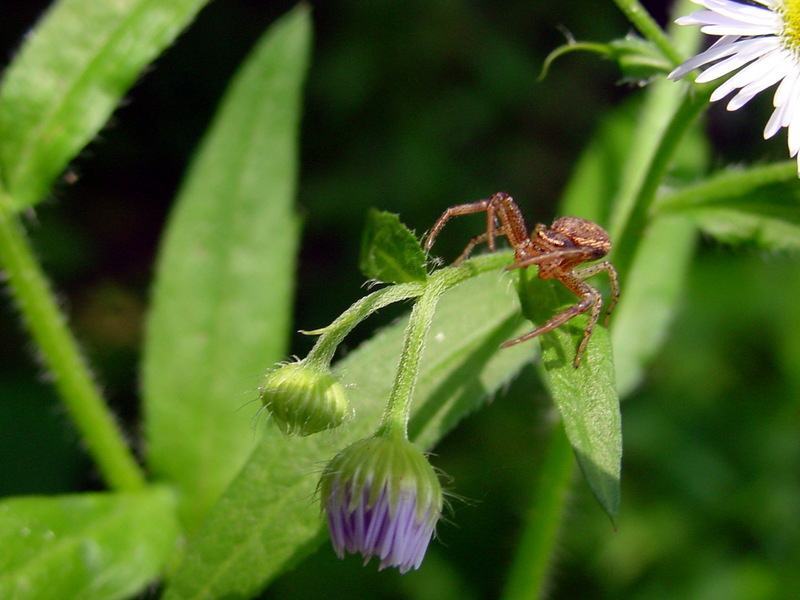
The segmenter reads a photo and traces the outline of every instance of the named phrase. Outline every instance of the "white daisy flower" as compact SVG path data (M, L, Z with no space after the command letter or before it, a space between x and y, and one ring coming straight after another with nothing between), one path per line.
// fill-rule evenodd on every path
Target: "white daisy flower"
M748 3L735 0L691 0L695 3L706 8L675 20L679 25L699 25L703 33L721 37L710 48L685 62L669 74L669 79L679 79L698 67L707 67L695 80L700 83L712 81L739 70L717 88L710 97L710 101L717 101L738 90L728 103L727 110L737 110L766 88L779 83L773 98L774 110L764 130L764 139L772 138L782 127L787 128L789 153L793 157L798 156L798 171L800 175L800 48L800 0L752 0Z

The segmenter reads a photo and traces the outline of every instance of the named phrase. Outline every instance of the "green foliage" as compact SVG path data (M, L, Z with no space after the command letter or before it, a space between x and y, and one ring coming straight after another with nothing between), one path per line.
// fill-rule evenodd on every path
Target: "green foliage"
M657 204L658 210L670 214L675 213L684 215L696 223L699 228L723 242L733 244L746 243L767 249L797 250L800 246L800 183L797 176L797 163L793 161L745 169L733 169L717 173L706 180L665 195Z
M4 549L0 556L0 597L11 599L38 598L57 598L67 600L107 600L128 598L159 577L175 548L179 529L175 514L175 499L168 489L153 487L141 492L129 493L106 493L45 497L21 497L0 501L0 543Z
M13 206L20 210L43 200L54 179L98 132L145 67L167 47L208 0L126 0L111 2L97 2L93 0L62 0L51 8L4 75L0 96L0 129L4 137L0 152L0 171L3 187L11 195Z
M604 509L613 520L617 517L620 495L620 475L622 452L622 435L619 402L616 390L613 354L608 332L599 325L595 328L579 368L573 366L574 356L583 334L586 318L582 316L573 319L563 326L541 336L542 357L541 363L550 393L563 421L567 436L574 450L584 477ZM578 300L557 282L541 280L534 277L523 277L520 292L524 314L535 324L540 325Z
M556 212L592 219L610 231L623 292L609 329L598 323L579 368L572 364L587 318L581 315L536 340L499 350L500 344L544 321L577 301L559 282L539 280L534 266L508 275L513 253L501 251L430 272L417 238L392 212L369 211L359 264L366 277L388 285L365 295L328 326L304 333L321 336L304 361L336 385L336 430L288 439L255 402L265 372L289 358L293 308L310 298L329 309L346 275L334 269L313 279L324 280L325 292L294 299L300 226L297 214L299 131L312 37L309 7L300 5L272 25L234 76L181 186L161 247L143 344L142 385L145 475L122 432L140 427L139 418L118 427L28 240L25 217L103 126L137 78L206 4L201 0L62 0L54 4L11 61L0 88L0 260L7 287L108 492L8 498L0 502L0 598L125 599L156 583L167 600L246 600L277 581L275 596L310 597L298 583L331 582L316 569L331 553L299 566L327 537L316 499L320 469L342 448L384 426L401 386L412 404L407 427L411 442L425 451L438 445L455 426L496 397L498 401L468 440L469 471L485 504L453 514L452 519L484 512L478 552L455 542L434 550L424 574L380 581L410 598L498 596L487 581L506 579L508 599L541 596L564 518L568 577L553 587L569 598L678 597L784 598L795 591L797 557L796 412L785 400L798 396L799 323L793 304L800 282L790 260L766 266L749 258L694 264L699 231L720 242L784 251L800 248L800 185L795 161L709 170L711 151L699 119L710 90L661 79L696 42L696 35L663 31L636 0L615 0L640 33L606 43L571 43L551 53L544 67L566 52L585 48L613 59L624 78L651 84L610 113L590 140L580 125L576 139L588 141ZM409 197L452 197L445 184L457 180L467 191L517 171L504 163L520 120L509 113L509 85L531 77L530 57L513 47L514 31L476 37L477 18L449 28L468 3L434 3L416 41L402 40L403 59L441 74L459 92L443 101L421 84L412 102L385 103L406 143L390 161L367 139L367 162L391 165L370 183L342 170L343 189L326 215L321 187L311 180L302 202L311 218L362 210L340 198L406 196L394 168L412 164L412 189L428 175L431 187ZM365 46L364 35L340 38L346 69L316 73L331 124L370 95L369 73L391 72L394 83L398 69L371 51L384 41L377 34L375 46ZM490 178L429 149L455 139L456 156L499 154ZM397 302L415 302L413 313L372 334L359 323ZM583 124L573 105L537 92L529 116L567 108L563 120ZM544 158L520 151L525 174L550 175ZM575 488L576 516L565 513L576 460L588 485ZM626 479L620 480L622 453L621 397L633 398L626 412ZM583 510L588 488L620 531L615 537L597 509ZM349 334L370 338L329 367ZM510 577L489 578L490 569L504 569L516 537L520 540ZM477 63L465 71L454 49L476 45ZM430 462L458 465L446 446ZM504 494L513 500L507 513L489 511ZM513 124L502 130L490 115L501 112ZM683 319L671 346L665 344L675 318ZM538 406L532 419L519 418L519 406ZM498 409L519 400L506 423ZM589 86L571 91L590 105ZM688 568L697 583L673 581ZM3 382L4 400L20 388ZM346 594L367 597L358 582ZM527 512L522 536L512 527ZM746 539L747 553L733 551Z
M310 22L308 9L302 7L289 14L265 36L236 77L181 190L161 250L144 354L143 383L148 442L148 462L156 477L175 483L181 492L181 512L188 530L193 531L256 445L249 413L239 410L250 398L245 392L256 387L265 368L285 357L299 228L293 206L297 173L297 137L301 91L310 45Z
M359 268L366 277L388 283L399 283L415 281L425 281L427 274L425 267L425 255L413 233L400 222L398 215L372 209L368 213L361 248Z
M389 392L406 323L397 323L382 332L336 365L356 416L348 426L331 434L287 439L272 425L258 427L259 444L188 548L185 560L172 579L164 600L251 597L272 579L313 550L324 540L318 505L313 501L319 469L337 450L374 432ZM462 417L471 412L511 378L530 358L531 348L522 346L500 353L493 350L521 329L518 310L506 280L491 272L465 282L444 295L431 330L415 396L410 432L413 441L425 448L434 444Z

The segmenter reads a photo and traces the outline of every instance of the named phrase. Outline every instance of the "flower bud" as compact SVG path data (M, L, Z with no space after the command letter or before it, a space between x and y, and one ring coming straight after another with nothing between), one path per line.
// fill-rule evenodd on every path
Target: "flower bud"
M260 398L264 406L284 434L291 435L297 433L304 436L341 425L349 415L348 404L344 388L330 372L325 372L309 367L302 362L294 362L282 366L268 374L260 389Z
M409 441L401 437L385 437L377 436L358 441L342 451L329 462L321 477L319 488L323 508L326 512L333 547L338 557L343 558L345 553L361 553L367 563L374 555L380 559L379 569L396 566L402 574L420 566L442 510L443 496L437 475L423 454Z

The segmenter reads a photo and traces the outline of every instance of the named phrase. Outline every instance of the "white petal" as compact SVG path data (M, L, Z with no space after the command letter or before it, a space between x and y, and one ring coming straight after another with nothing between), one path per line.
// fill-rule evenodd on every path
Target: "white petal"
M800 100L800 86L794 85L791 101L786 104L787 108L784 119L787 121L788 133L788 143L790 154L793 157L797 155L800 150L800 119L798 119L798 103Z
M793 89L797 81L797 77L794 71L790 71L781 83L776 91L773 103L776 107L769 119L765 127L763 135L766 140L772 137L787 123L787 113L789 112L790 100L793 96Z
M779 52L771 52L760 57L727 80L714 91L710 99L712 101L716 101L726 96L736 89L744 87L752 84L759 84L761 80L768 79L772 73L773 69L784 64L783 58ZM786 75L786 69L784 68L778 78L764 86L772 85Z
M734 111L742 107L754 97L765 89L777 83L786 77L786 71L779 64L773 68L770 72L766 73L760 78L742 87L740 91L731 99L727 106L727 110Z
M726 0L708 0L702 4L707 8L716 13L744 23L779 26L782 21L780 15L768 8L759 7Z
M711 24L701 27L702 32L709 35L731 35L748 36L771 35L778 35L780 32L776 30L773 25L762 25L735 23L729 23L725 24Z
M777 43L775 38L761 38L757 40L751 40L752 44L742 45L742 49L735 54L711 66L697 77L697 82L700 83L711 81L727 74L747 64L760 56L768 53L769 51L777 48Z
M686 61L674 69L668 76L669 79L677 80L696 68L738 52L739 48L735 42L739 39L737 36L724 36L706 50ZM747 42L753 41L751 40L744 40Z
M800 78L796 72L790 72L786 78L790 81L790 85L787 88L785 100L781 105L783 109L782 113L781 126L783 127L787 127L792 119L797 105L797 96L800 91Z

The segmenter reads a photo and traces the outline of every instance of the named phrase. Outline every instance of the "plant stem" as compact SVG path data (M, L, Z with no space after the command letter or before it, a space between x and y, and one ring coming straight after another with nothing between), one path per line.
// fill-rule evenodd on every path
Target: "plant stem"
M417 300L412 310L404 336L404 342L391 393L376 435L401 435L407 438L407 430L412 400L427 335L431 325L439 299L444 292L465 280L491 270L510 264L511 252L499 252L475 258L456 267L447 267L429 276L424 292Z
M647 39L656 45L667 58L672 61L675 66L684 61L683 57L673 45L669 38L658 24L641 4L638 0L614 0L616 4L641 34Z
M564 514L568 495L573 477L575 458L562 423L560 421L553 430L546 446L525 528L522 535L504 592L503 600L528 600L543 597L546 585L548 573Z
M623 224L617 233L613 259L622 280L630 269L637 249L649 220L649 214L657 192L678 145L697 117L708 104L708 93L701 93L699 89L687 89L679 106L670 119L649 162L639 185L633 197L630 209L620 220Z
M24 229L17 216L10 209L10 198L0 194L0 263L5 273L12 294L48 369L52 372L54 383L71 417L84 440L102 475L109 487L117 491L132 491L142 488L145 483L144 475L125 442L122 434L93 381L86 363L71 333L52 293L46 277L37 261Z
M312 331L302 332L311 335L321 335L305 359L306 365L326 372L330 367L330 363L338 346L349 333L362 321L378 310L392 303L420 296L425 291L425 283L417 282L409 282L390 286L379 290L360 299L349 308L327 327Z

